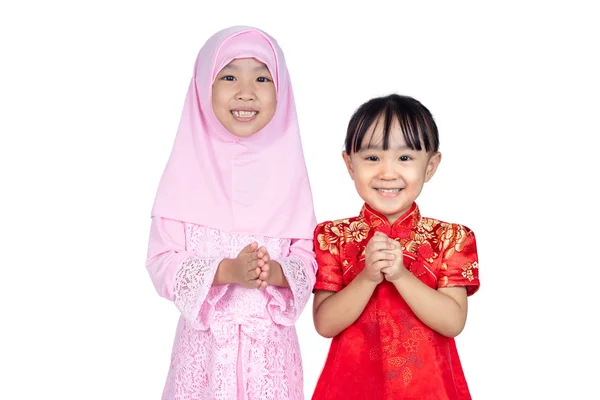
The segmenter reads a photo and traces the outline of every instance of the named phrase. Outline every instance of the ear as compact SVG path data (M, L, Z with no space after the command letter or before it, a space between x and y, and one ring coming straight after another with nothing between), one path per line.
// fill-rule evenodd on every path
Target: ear
M354 180L354 171L353 169L351 157L345 152L347 151L343 151L342 154L343 159L349 174L352 180Z
M432 178L436 171L441 161L441 156L442 156L440 152L435 152L434 154L430 156L427 166L425 176L425 182L427 182Z

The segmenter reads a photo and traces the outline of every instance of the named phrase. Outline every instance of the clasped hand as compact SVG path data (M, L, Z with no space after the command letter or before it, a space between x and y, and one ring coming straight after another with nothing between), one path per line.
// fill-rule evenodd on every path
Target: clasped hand
M267 250L264 246L258 247L257 242L252 242L241 250L237 257L233 260L233 270L234 280L243 286L249 288L255 288L262 290L266 288L268 280L270 276L270 256Z
M381 283L384 279L388 281L393 282L409 272L404 266L403 259L402 249L399 242L390 238L382 232L376 232L367 245L365 251L365 267L361 273L367 279L375 283Z

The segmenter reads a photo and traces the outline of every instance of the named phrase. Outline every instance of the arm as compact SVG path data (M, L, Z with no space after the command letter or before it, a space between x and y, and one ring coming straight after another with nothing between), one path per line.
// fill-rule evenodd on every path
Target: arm
M436 290L429 287L408 271L408 272L392 282L404 300L419 319L427 326L441 334L448 337L455 337L462 331L465 325L467 316L467 293L465 287L458 287L440 288Z
M319 242L323 237L317 232L315 236L315 246L317 250L317 258L319 262L319 272L317 278L316 291L313 308L313 318L316 330L321 335L328 338L335 336L341 332L356 321L362 313L378 284L383 281L382 268L389 266L393 256L387 252L392 246L391 241L385 236L374 236L367 245L365 251L365 268L344 288L342 281L343 275L339 258L339 249L335 256L329 251L322 251Z
M153 217L152 221L146 266L153 283L159 295L173 301L184 317L193 321L198 317L198 313L205 302L214 303L226 292L226 286L221 286L220 290L209 293L211 287L214 283L222 258L216 257L199 257L186 250L186 234L184 222L157 217Z
M457 225L448 225L442 234L443 244L440 274L437 290L428 286L416 277L404 267L402 250L397 242L393 251L396 257L394 264L390 267L383 270L386 279L392 283L417 317L430 328L447 337L456 337L463 329L466 322L468 308L467 303L467 296L475 292L479 286L476 245L473 233L467 228Z
M359 274L355 278L350 284L338 292L327 291L319 290L315 291L315 295L313 303L313 318L315 327L318 333L322 336L328 338L334 337L356 321L364 309L378 284Z
M279 262L272 260L268 262L270 273L266 281L268 285L272 285L285 288L289 288L290 286L288 281L284 273L283 268Z

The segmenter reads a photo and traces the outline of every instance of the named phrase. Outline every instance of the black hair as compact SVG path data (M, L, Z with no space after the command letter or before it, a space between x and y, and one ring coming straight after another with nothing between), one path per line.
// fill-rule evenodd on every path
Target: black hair
M345 150L348 155L361 150L363 139L371 127L382 117L384 122L383 137L383 149L388 150L390 131L394 120L398 121L407 145L410 149L420 151L423 147L428 152L438 152L439 145L438 129L430 111L418 101L411 97L392 94L387 96L374 98L361 105L354 113L351 118L348 127L345 142Z

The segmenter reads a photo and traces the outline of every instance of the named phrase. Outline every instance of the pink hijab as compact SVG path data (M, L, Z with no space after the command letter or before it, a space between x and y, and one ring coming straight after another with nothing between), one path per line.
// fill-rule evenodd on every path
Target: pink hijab
M275 40L260 30L248 27L232 27L213 34L199 51L172 152L159 184L152 215L201 225L233 233L243 233L274 237L311 239L316 222L310 186L304 159L291 83L282 51ZM247 138L236 137L223 127L212 110L212 83L222 68L235 58L254 58L266 64L273 78L277 94L277 106L273 118L262 130Z

